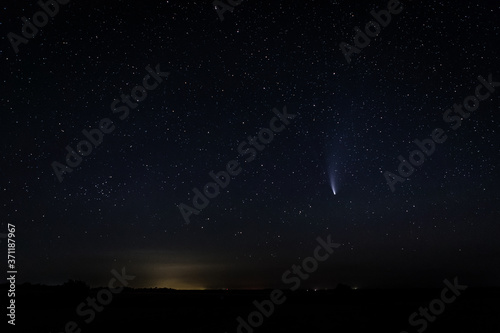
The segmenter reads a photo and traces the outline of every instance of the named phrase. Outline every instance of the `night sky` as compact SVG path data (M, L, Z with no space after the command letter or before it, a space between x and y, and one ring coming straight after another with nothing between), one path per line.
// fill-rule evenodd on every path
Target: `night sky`
M361 288L441 286L443 279L456 277L468 286L499 286L500 249L499 103L500 86L467 117L454 113L462 125L453 129L458 120L445 122L442 115L456 103L461 104L481 83L478 76L500 82L498 1L403 1L402 11L348 62L339 44L354 44L355 26L364 31L373 11L387 10L388 1L246 1L224 13L222 22L211 1L69 1L28 43L19 44L17 54L7 36L11 32L22 36L23 16L31 19L40 8L35 1L5 1L0 8L1 123L1 233L7 233L7 222L16 225L18 282L59 284L69 279L83 280L94 286L106 284L113 269L126 268L127 273L136 276L130 287L162 287L189 289L282 287L281 274L313 253L318 236L342 244L304 284L302 288L334 288L338 282ZM226 170L227 163L236 159L241 170L199 214L191 214L187 225L178 205L193 206L193 188L201 189L212 180L208 173ZM81 131L94 129L107 117L114 129L60 182L52 166L54 161L65 165L67 149L86 139ZM447 136L405 182L397 182L392 192L383 173L398 175L399 154L406 160L417 147L413 140L426 140L437 127ZM154 72L157 65L163 76L149 78L148 84L158 83L141 102L121 102L148 73L147 66ZM253 146L247 142L272 123L283 128L268 144ZM285 108L291 119L272 121ZM242 155L237 149L251 149ZM484 85L481 94L490 92Z

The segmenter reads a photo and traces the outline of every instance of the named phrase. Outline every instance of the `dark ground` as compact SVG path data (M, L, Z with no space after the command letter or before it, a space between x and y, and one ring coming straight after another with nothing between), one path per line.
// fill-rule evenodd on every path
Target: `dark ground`
M160 289L138 290L127 289L113 297L113 301L88 324L74 310L88 296L95 296L98 290L82 291L65 290L61 287L32 287L19 287L16 296L16 330L20 332L63 332L67 321L75 321L84 332L236 332L238 324L236 320L238 316L247 317L255 308L252 302L269 299L269 291L180 291ZM274 313L253 332L396 332L418 332L408 322L408 317L421 306L428 307L430 301L440 296L441 289L401 289L397 290L346 290L285 292L287 300L281 305L276 306ZM468 288L429 325L425 332L451 332L456 333L499 332L500 289L478 289Z

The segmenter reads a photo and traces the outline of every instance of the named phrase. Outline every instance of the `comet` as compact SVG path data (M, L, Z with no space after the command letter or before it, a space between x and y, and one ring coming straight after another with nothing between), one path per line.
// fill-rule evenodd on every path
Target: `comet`
M331 172L329 173L330 185L331 189L334 195L336 195L335 185L334 180L333 173Z

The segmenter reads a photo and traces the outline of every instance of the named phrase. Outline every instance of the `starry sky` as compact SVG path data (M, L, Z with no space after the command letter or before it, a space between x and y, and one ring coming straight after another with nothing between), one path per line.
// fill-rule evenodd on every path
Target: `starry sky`
M313 253L317 237L330 238L341 245L302 287L334 288L338 282L362 288L383 287L442 286L442 279L458 277L469 286L498 286L500 253L499 139L499 88L454 131L442 118L443 112L473 93L480 75L500 81L498 1L402 1L403 10L348 63L338 45L343 42L353 45L354 29L374 20L369 11L387 9L387 1L244 1L220 19L211 1L70 1L16 53L6 35L11 32L21 35L23 15L30 19L40 8L35 1L5 0L0 9L1 123L1 233L7 233L7 222L16 225L18 282L57 284L73 278L97 285L108 282L111 269L123 268L136 277L131 287L167 287L181 289L282 287L281 274ZM383 172L397 173L399 155L406 156L416 147L413 141L427 139L435 128L443 128L449 138L392 193ZM65 161L67 144L74 147L85 138L81 130L95 128L103 117L111 119L115 129L59 183L51 164ZM208 172L225 170L228 161L238 159L242 171L186 225L178 205L192 205L193 188L201 189L211 179ZM170 74L122 121L109 105L142 82L148 65ZM256 134L283 108L296 117L248 163L238 152L239 144Z

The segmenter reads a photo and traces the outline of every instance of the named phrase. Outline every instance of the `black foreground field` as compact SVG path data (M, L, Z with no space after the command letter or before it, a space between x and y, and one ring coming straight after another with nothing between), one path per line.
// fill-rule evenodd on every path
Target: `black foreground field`
M95 318L87 324L83 319L89 319L90 315L80 316L76 313L77 306L89 297L95 297L99 289L93 289L85 291L67 290L61 287L21 286L17 290L16 332L64 332L68 322L73 321L79 326L70 326L68 332L126 332L151 332L161 330L167 332L252 332L242 328L238 331L237 316L247 319L250 312L256 311L253 301L261 302L269 299L270 290L248 291L181 291L166 289L127 289L113 296L111 303L100 312L95 312ZM424 325L410 326L408 317L420 307L429 307L429 302L440 297L441 289L343 290L301 291L284 291L286 299L283 304L275 306L273 313L257 328L252 328L254 332L409 332L418 332ZM453 303L446 305L444 311L421 332L499 332L500 289L479 289L467 288Z

